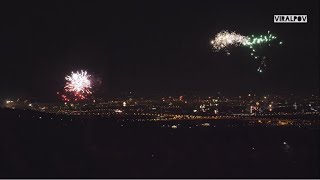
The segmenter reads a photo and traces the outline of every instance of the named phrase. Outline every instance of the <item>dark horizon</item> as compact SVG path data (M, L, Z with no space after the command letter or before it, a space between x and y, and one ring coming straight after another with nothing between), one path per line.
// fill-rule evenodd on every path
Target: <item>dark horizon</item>
M84 3L76 1L70 2L57 1L43 2L12 2L2 3L1 16L3 20L3 32L0 36L1 56L2 61L0 75L0 80L2 84L0 91L0 100L9 97L35 97L39 99L51 101L57 100L56 92L63 90L64 76L73 71L84 69L102 79L102 84L98 91L108 95L131 91L148 95L154 92L162 92L166 94L184 93L188 92L215 93L219 91L226 94L240 94L248 92L265 93L271 92L311 94L319 92L318 31L319 16L317 8L319 4L316 0L304 1L245 1L241 2L233 1L173 1L97 2ZM284 42L284 46L276 50L266 73L258 74L245 53L228 56L222 53L214 53L210 45L210 40L221 30L235 31L245 35L265 33L269 30ZM273 14L308 14L308 24L273 24Z

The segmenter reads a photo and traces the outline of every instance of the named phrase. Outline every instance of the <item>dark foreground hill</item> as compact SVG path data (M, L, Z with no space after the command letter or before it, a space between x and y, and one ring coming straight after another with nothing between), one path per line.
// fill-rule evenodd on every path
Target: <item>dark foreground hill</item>
M129 126L113 119L87 118L78 118L70 116L59 116L29 111L0 109L0 178L319 178L319 133L318 129L302 128L271 128L255 127L237 128L217 127L182 129L160 128L159 122L145 122L138 124L131 123Z

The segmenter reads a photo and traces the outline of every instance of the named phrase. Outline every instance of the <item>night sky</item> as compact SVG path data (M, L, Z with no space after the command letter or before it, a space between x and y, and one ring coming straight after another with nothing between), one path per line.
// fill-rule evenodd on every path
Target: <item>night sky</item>
M318 53L318 26L319 20L316 0L282 1L272 1L268 0L256 1L206 1L202 0L184 1L160 1L89 1L85 2L75 1L19 1L1 2L0 7L1 16L0 53L1 64L0 79L1 83L0 98L15 97L36 97L40 99L52 100L56 99L56 92L63 90L64 76L72 71L83 69L102 79L100 91L106 94L115 94L125 91L134 91L143 94L154 92L176 93L191 92L207 93L219 91L227 93L239 94L251 91L264 93L271 91L312 93L317 91L319 78ZM267 72L262 74L257 73L251 59L243 53L237 53L227 56L222 53L214 53L211 48L210 41L216 33L224 29L234 31L246 35L265 33L269 30L284 42L284 46L276 48ZM273 14L308 14L308 24L273 24Z

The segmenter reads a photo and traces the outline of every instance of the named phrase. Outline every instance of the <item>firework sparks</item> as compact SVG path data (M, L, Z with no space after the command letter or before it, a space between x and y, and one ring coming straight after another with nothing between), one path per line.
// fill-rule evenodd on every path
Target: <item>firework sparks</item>
M229 49L228 48L233 46L236 47L247 47L251 49L251 53L250 54L253 58L254 60L259 61L260 61L260 65L257 70L257 71L261 73L264 71L262 70L266 68L266 61L270 61L266 58L267 57L263 55L262 48L265 48L265 45L271 46L271 43L275 41L278 38L269 32L265 35L254 36L254 35L249 36L245 36L237 33L235 32L229 32L225 30L220 32L219 32L211 42L214 52L218 52L222 50L226 52L228 56L229 55L230 55ZM282 45L283 43L281 40L278 44L278 45Z
M65 91L69 93L75 97L76 102L79 98L79 100L84 99L87 97L85 96L92 94L91 90L91 83L90 79L91 75L90 75L85 71L81 70L81 72L79 72L77 71L76 73L72 72L70 73L72 74L65 77L66 83L65 88L64 86ZM70 97L69 99L66 95L62 95L62 98L66 101L70 101Z
M222 31L216 35L214 40L211 41L211 43L215 52L219 51L223 49L225 50L230 46L240 46L246 44L248 41L248 37L244 36L241 35L234 32Z
M271 61L264 55L265 53L263 49L271 46L273 42L276 42L277 37L270 33L270 31L268 31L267 35L265 35L255 36L253 35L247 39L249 40L247 41L242 45L245 47L249 47L251 50L251 56L253 56L255 60L261 61L260 62L260 64L256 72L263 73L267 67L267 62ZM277 44L281 45L284 43L281 41ZM258 51L255 49L259 49Z

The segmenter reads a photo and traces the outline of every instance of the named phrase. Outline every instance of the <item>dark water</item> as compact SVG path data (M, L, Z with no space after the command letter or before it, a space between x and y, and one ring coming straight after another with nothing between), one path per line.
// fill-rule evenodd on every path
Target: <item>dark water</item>
M132 124L121 127L122 122L117 122L111 119L85 119L70 117L48 115L31 112L14 110L0 110L0 117L0 178L319 178L319 130L307 128L284 128L242 127L230 128L224 127L192 128L180 128L176 129L166 128L160 128L159 122L149 122L148 127L141 123L136 126Z

